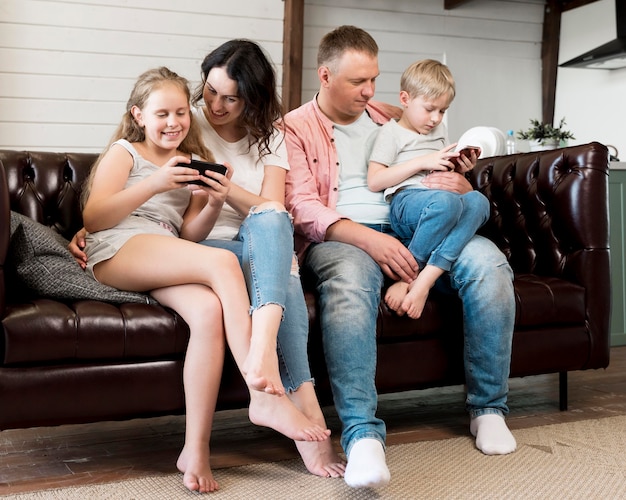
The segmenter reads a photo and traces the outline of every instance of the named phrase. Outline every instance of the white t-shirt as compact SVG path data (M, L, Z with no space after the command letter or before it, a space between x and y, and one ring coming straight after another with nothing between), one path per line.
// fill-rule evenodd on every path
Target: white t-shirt
M338 213L356 222L370 224L380 224L389 222L389 208L381 192L372 192L367 185L367 169L369 156L380 128L365 111L355 122L348 125L342 125L334 124L334 139L339 161L339 193L336 209Z
M428 134L419 134L400 125L395 120L391 120L382 126L372 149L370 160L385 165L389 168L407 161L413 158L443 149L448 143L447 130L443 121ZM422 180L428 175L429 171L420 171L396 185L384 190L385 199L389 202L396 191L400 188L406 186L413 186L423 188Z
M264 174L264 167L269 165L276 166L289 170L286 145L282 133L278 129L270 145L271 154L266 155L259 159L259 151L257 145L249 146L247 137L233 143L225 141L215 131L208 121L201 107L191 108L195 118L199 124L205 144L210 149L218 163L228 163L232 166L234 171L231 181L247 191L258 195L261 191ZM243 219L229 204L225 203L214 227L206 239L218 239L231 240L236 236Z

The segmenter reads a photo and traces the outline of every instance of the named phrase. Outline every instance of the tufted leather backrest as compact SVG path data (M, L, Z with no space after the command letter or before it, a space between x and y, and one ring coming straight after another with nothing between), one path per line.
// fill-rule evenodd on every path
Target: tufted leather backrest
M474 187L484 193L491 200L492 216L481 232L494 241L506 255L516 272L554 275L567 272L568 264L581 250L595 248L608 249L608 218L596 216L608 207L608 152L606 147L596 142L588 144L538 153L530 153L481 159L469 177ZM54 228L69 240L82 225L80 198L82 187L98 155L89 153L61 153L0 150L0 161L4 165L10 208ZM568 227L552 225L554 215L569 221ZM598 189L598 182L605 189Z
M573 261L579 259L581 252L593 249L609 250L608 210L608 149L598 142L538 153L530 153L481 159L469 177L474 187L484 193L491 201L491 218L481 233L493 240L505 254L516 272L555 276L565 274L568 280L574 278ZM557 225L552 222L557 218L562 221Z
M82 227L82 220L80 206L80 196L83 185L98 155L90 153L64 153L0 150L0 160L4 167L9 198L10 210L18 212L55 229L69 240L78 229Z

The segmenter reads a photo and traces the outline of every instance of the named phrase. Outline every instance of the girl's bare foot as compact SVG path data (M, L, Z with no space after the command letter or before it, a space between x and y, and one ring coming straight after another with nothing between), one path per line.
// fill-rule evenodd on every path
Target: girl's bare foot
M420 317L423 311L430 289L420 286L417 279L408 287L408 292L402 303L400 310L411 318L416 319Z
M268 394L261 392L251 392L251 400L249 408L249 415L250 421L254 424L271 428L296 441L322 441L327 440L331 431L320 426L314 423L310 420L287 398L276 398Z
M344 476L345 468L345 463L336 452L330 439L319 442L314 442L296 441L296 446L307 469L312 474L323 477L339 478Z
M207 447L205 453L203 449L194 452L185 445L177 461L177 468L183 475L183 485L191 491L202 493L214 492L219 489L219 485L212 475L209 462L209 452Z
M408 292L409 285L405 282L401 281L397 281L390 286L387 291L384 298L385 302L389 308L396 312L398 312L402 304L402 303Z

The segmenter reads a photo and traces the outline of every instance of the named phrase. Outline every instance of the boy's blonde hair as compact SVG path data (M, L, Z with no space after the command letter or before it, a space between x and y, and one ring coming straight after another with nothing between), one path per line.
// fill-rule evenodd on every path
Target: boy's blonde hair
M441 62L431 59L426 59L415 62L406 69L402 75L400 84L401 90L407 92L411 98L420 96L430 99L436 99L444 95L449 95L449 103L455 98L455 83L452 75L448 67Z

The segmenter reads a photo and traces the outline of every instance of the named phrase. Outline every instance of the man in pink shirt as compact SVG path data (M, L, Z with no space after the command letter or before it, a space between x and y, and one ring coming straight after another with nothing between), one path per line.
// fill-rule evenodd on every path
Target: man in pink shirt
M399 108L372 101L378 70L378 45L367 32L352 26L342 26L323 36L318 53L319 92L314 99L285 116L285 133L291 170L287 174L286 203L294 218L296 245L304 275L317 285L324 350L336 408L343 425L341 443L348 458L344 481L352 487L382 487L391 479L384 453L386 434L385 423L376 417L377 396L374 378L376 369L376 320L385 276L410 282L417 276L418 266L410 252L395 236L389 226L389 208L381 193L373 193L367 187L367 166L372 145L380 125L402 113ZM470 416L470 431L476 438L476 446L485 454L505 454L515 451L516 443L505 422L511 347L515 310L511 270L503 254L487 239L476 235L467 245L449 273L444 274L436 285L459 295L463 303L465 323L465 362L467 389L466 405ZM452 172L439 172L430 175L424 183L430 187L464 193L473 188L462 175Z

